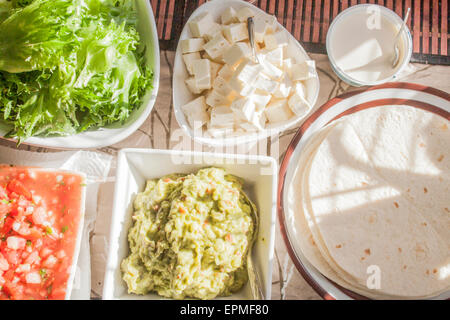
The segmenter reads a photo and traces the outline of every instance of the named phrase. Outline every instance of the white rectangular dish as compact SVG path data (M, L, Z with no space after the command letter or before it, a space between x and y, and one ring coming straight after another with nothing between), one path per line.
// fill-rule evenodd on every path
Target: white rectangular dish
M161 177L168 174L177 173L194 173L202 168L213 166L223 168L229 173L241 177L244 181L244 188L249 197L256 205L259 211L260 223L258 237L253 248L253 260L263 286L262 290L265 297L271 299L272 264L274 257L274 249L276 214L276 195L278 176L276 161L272 157L192 152L169 150L130 149L119 151L117 173L113 212L111 226L108 257L105 274L103 293L103 299L107 300L116 299L136 299L143 300L163 299L155 293L142 296L127 293L127 284L122 280L122 273L120 269L121 262L127 255L129 251L127 236L132 223L133 203L136 194L143 191L147 180ZM247 282L244 288L226 299L252 299L250 288Z

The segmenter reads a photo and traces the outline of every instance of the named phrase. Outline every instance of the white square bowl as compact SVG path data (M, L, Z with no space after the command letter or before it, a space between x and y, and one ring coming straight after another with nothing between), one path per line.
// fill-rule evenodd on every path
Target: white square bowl
M208 153L171 150L131 149L123 149L119 153L113 212L111 226L108 257L104 282L103 299L107 300L116 299L163 299L154 293L143 296L128 293L126 284L122 279L122 273L120 269L121 261L129 254L128 237L128 231L132 224L133 202L136 194L143 191L147 180L158 178L168 174L177 173L196 173L199 169L213 166L223 168L229 173L241 177L244 181L244 189L259 210L260 224L258 236L253 248L253 260L262 281L264 296L269 300L271 296L272 266L274 248L277 198L276 197L278 175L276 162L272 157L260 156ZM253 299L248 283L242 290L224 299Z

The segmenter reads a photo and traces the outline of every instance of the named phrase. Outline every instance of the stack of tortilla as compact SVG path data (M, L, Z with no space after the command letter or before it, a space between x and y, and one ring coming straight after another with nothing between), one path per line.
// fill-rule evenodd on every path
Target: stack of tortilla
M420 109L406 106L385 106L363 110L333 122L311 137L301 155L296 172L288 191L288 208L293 215L299 248L307 260L325 276L339 285L370 298L398 298L409 299L434 297L449 291L450 285L450 122L443 117Z

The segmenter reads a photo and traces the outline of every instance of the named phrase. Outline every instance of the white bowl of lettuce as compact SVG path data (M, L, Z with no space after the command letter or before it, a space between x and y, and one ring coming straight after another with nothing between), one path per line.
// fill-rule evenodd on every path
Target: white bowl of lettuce
M128 137L142 125L149 115L154 105L159 85L159 48L157 31L154 16L148 0L0 0L0 136L21 143L63 149L98 148L114 144Z

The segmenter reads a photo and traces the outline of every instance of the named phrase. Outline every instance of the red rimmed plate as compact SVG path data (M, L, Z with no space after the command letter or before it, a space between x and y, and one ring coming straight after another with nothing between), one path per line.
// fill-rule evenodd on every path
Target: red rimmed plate
M284 192L285 186L289 186L294 175L299 157L311 136L317 131L329 123L342 117L369 108L382 106L403 105L423 109L439 115L450 121L450 94L433 88L415 84L398 82L400 83L389 83L340 95L324 104L306 120L295 135L287 149L286 153L280 166L278 192L278 201L277 205L281 231L289 254L296 267L305 279L323 298L328 300L337 299L367 299L367 298L342 287L325 277L307 261L295 239L296 232L293 222L292 214L284 210L287 199L287 192ZM435 298L444 299L450 299L450 292L446 292Z

